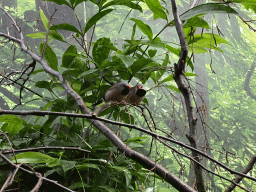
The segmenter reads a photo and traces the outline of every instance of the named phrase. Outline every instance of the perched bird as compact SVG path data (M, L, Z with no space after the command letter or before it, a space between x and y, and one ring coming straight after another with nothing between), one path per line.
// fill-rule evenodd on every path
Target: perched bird
M133 105L140 105L140 103L145 97L146 91L143 86L144 85L138 84L136 86L131 88L129 93L126 98L126 102Z
M112 101L116 102L120 102L126 98L128 94L130 89L130 85L126 82L122 82L118 83L114 85L106 91L106 92L103 97L104 101L107 102Z

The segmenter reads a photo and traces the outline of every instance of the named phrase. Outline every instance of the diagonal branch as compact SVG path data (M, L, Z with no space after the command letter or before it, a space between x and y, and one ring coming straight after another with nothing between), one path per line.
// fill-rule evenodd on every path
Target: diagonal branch
M154 132L152 132L146 129L139 127L135 125L119 122L107 119L102 118L94 115L88 114L83 114L65 113L61 112L39 111L22 111L4 110L0 110L0 115L6 114L21 115L32 115L43 116L48 115L65 116L72 117L85 118L93 120L97 120L116 125L132 128L144 133L150 135L158 140L160 139L174 143L180 146L195 152L196 153L205 157L231 173L231 174L235 174L249 179L255 181L256 181L256 178L250 176L231 169L227 166L220 162L216 160L212 157L203 152L180 141L164 136L158 134ZM45 147L40 147L28 149L24 149L14 150L15 153L18 152L30 151L31 149L36 150L46 149L48 148L52 149L53 147L51 146L47 146ZM89 151L81 149L69 147L55 147L57 149L69 150L67 149L75 150L79 150L85 152L89 152ZM10 153L9 151L4 151L3 154Z

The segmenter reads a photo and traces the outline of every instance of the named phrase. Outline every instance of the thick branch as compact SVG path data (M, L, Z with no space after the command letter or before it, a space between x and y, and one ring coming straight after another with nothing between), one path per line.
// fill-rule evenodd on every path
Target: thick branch
M185 84L184 82L185 78L184 76L186 60L188 52L187 43L183 29L182 23L179 17L179 15L177 9L177 4L175 0L172 0L172 8L175 24L176 30L178 34L180 42L181 48L180 57L178 63L174 65L175 70L174 74L174 78L176 83L184 98L186 106L187 112L190 131L190 134L186 137L190 140L191 146L197 149L197 145L195 136L196 128L196 119L194 119L192 102L190 97L190 93L188 88ZM195 173L197 190L201 192L205 192L205 187L202 169L199 165L200 164L194 164L194 169ZM195 160L200 163L199 154L193 151L192 154Z
M242 173L246 174L251 170L252 170L253 167L256 162L256 155L254 155L248 164L244 169L242 172ZM236 186L236 184L232 183L231 184L225 191L226 192L231 192ZM237 176L234 181L234 182L238 184L244 177L240 176Z

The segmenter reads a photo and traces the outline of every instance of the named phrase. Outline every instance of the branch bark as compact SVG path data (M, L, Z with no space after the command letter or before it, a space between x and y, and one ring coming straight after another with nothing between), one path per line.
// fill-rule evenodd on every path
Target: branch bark
M256 162L256 155L254 155L248 164L244 169L242 172L242 173L246 174L251 170L252 170L253 167ZM237 184L231 183L230 186L224 191L227 192L231 192L244 177L240 176L237 176L234 180L234 182Z
M172 0L172 8L175 24L176 30L178 34L180 42L181 48L180 56L179 60L177 64L174 64L174 79L185 100L186 107L190 132L188 136L187 134L187 137L190 142L191 146L197 149L196 137L195 132L196 134L196 119L194 118L192 101L191 100L189 88L186 86L185 81L185 74L184 76L186 60L188 53L187 43L183 29L183 26L181 20L180 20L177 8L177 4L175 0ZM200 164L194 164L194 168L196 180L196 184L197 190L201 192L206 192L205 187L202 169L199 165ZM200 163L199 154L194 151L192 151L192 155L196 161Z

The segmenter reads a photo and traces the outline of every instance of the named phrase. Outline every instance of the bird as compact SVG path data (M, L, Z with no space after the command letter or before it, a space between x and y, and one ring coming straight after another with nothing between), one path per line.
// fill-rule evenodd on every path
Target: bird
M145 97L146 91L143 86L144 85L138 84L137 85L131 88L129 92L129 93L126 98L126 102L132 105L140 105L140 103Z
M131 87L130 86L127 82L121 82L119 83L118 83L114 85L106 91L103 97L104 101L107 102L113 101L116 102L120 102L126 99L127 96Z

